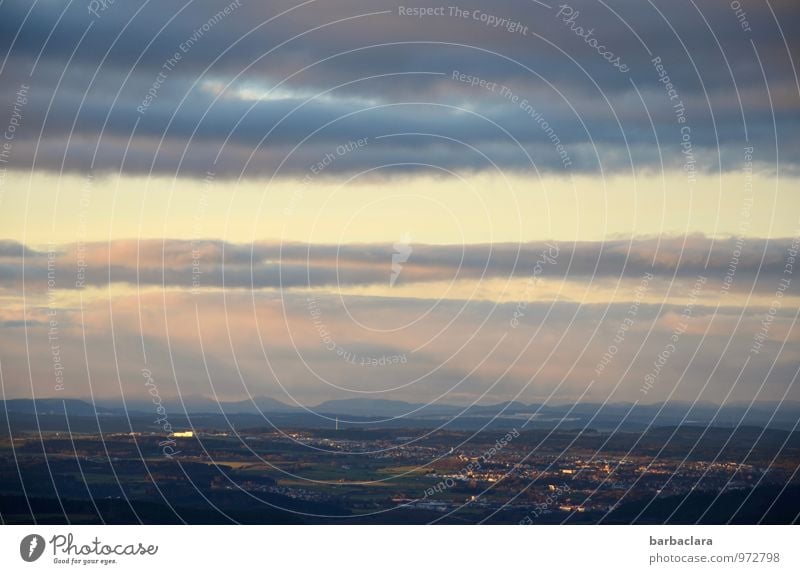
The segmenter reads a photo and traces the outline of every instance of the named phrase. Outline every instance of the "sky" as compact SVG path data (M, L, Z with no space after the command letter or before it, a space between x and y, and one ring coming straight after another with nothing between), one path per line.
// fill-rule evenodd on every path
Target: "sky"
M797 72L800 6L789 0L696 1L584 0L561 4L528 0L442 4L377 0L88 2L11 0L0 4L0 379L3 396L147 400L142 373L150 371L162 397L201 396L231 401L266 395L290 404L314 405L329 399L363 398L463 404L699 401L721 404L800 399L797 389L800 216L800 89Z

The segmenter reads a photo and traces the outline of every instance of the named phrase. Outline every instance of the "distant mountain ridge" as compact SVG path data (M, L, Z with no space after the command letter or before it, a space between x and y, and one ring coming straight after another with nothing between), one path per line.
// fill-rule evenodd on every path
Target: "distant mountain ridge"
M637 416L665 417L687 416L700 422L711 421L715 417L725 419L747 415L771 416L777 410L784 413L797 413L800 418L800 401L785 401L779 405L774 402L755 403L749 410L746 405L732 404L721 407L708 403L675 402L663 404L601 403L585 403L552 405L528 404L516 401L487 405L462 406L447 404L413 403L397 400L358 398L329 400L312 407L293 406L270 397L255 397L251 400L217 402L205 397L187 396L180 398L163 399L161 404L171 413L224 414L316 413L326 415L381 418L408 417L417 419L459 416L468 417L522 417L528 416L545 417L589 417L596 415L625 417L633 413ZM20 398L0 401L0 412L35 414L63 414L65 410L72 415L110 416L136 412L149 415L157 407L149 400L127 400L124 406L121 401L100 400L93 403L79 399L41 398L37 400Z
M693 405L680 402L666 404L590 403L552 405L525 404L520 402L467 406L417 403L378 399L341 399L326 401L313 407L292 406L268 397L255 397L251 400L219 402L206 398L186 396L181 398L164 398L161 403L173 428L189 428L218 429L271 427L286 428L409 428L429 428L483 430L495 428L624 431L638 432L653 428L687 426L727 428L747 426L797 432L800 419L800 403L794 402L755 404L749 410L747 405L735 404L722 407L706 403ZM134 401L127 399L124 408L120 401L106 400L93 402L77 399L44 398L0 400L0 425L27 431L92 431L97 428L114 429L117 433L129 429L151 431L161 429L155 404L145 397Z
M45 398L36 400L24 398L0 401L0 412L27 414L54 414L63 415L65 411L73 415L80 415L91 416L98 415L103 416L124 414L124 410L120 409L109 408L99 404L95 405L80 399Z

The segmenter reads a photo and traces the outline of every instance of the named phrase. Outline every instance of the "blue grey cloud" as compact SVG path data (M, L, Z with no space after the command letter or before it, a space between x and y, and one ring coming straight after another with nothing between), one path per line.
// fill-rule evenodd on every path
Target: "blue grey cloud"
M189 288L197 281L204 288L312 288L363 285L387 285L395 246L391 244L316 244L261 242L239 244L216 240L141 239L53 246L51 252L39 251L11 242L0 258L0 288L17 289L23 276L22 254L25 250L24 275L31 294L42 290L48 279L48 271L53 272L56 289L71 289L119 283ZM777 281L787 274L787 263L798 254L797 238L711 238L698 234L681 236L588 242L538 242L518 244L414 245L397 284L502 278L528 279L535 273L545 279L585 282L593 278L600 281L639 279L646 272L665 280L685 281L701 274L718 283L730 277L728 288L734 291L774 290Z
M686 127L697 170L739 169L742 147L753 145L755 161L773 171L797 171L799 91L792 56L796 61L797 41L790 32L800 24L800 10L794 2L772 2L774 13L758 0L743 1L747 30L728 3L619 0L605 4L582 0L548 8L537 2L460 2L471 17L439 16L416 18L398 14L398 3L345 1L265 4L243 1L225 17L214 16L231 3L201 1L134 4L117 2L92 16L84 3L46 2L30 7L28 2L7 2L0 6L0 53L4 54L0 99L10 117L19 85L31 85L15 144L13 166L169 173L197 176L213 165L220 175L238 176L297 175L335 146L352 139L410 132L426 135L391 137L331 167L331 174L397 163L392 170L419 170L419 163L438 163L452 169L491 169L490 159L502 169L564 171L628 170L646 167L682 168ZM484 80L484 88L453 79L453 71ZM627 72L608 63L595 46L619 57ZM526 26L525 35L491 23L502 21ZM681 124L674 106L681 101L687 123Z

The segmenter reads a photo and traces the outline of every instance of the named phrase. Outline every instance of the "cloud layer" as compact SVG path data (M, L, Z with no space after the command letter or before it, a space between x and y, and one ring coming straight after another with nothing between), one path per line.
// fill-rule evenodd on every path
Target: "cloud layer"
M392 258L398 251L397 244L313 244L262 242L237 244L216 240L141 239L67 244L40 251L12 241L0 242L0 266L6 288L17 288L24 274L29 287L41 290L51 279L59 290L104 286L112 283L179 288L301 288L305 289L388 284L392 273ZM700 274L725 282L737 290L770 288L786 274L787 258L798 252L797 238L709 238L699 234L685 236L610 240L599 242L543 242L519 244L410 245L410 252L394 284L406 284L504 279L528 280L534 276L561 281L599 281L636 279L649 272L666 281L690 279Z
M397 4L381 0L368 4L342 0L335 2L240 3L218 18L223 2L115 4L94 16L80 4L7 2L0 8L0 53L4 53L0 99L11 117L20 85L30 86L14 148L16 167L200 175L209 169L226 176L300 175L348 140L367 138L370 145L331 164L328 174L385 166L392 171L422 170L422 164L446 165L449 169L494 169L591 172L657 168L684 169L687 163L685 144L690 144L694 170L738 169L743 146L754 146L756 162L773 171L797 170L799 89L791 55L797 52L796 39L788 32L800 25L800 11L792 1L773 2L769 11L757 0L742 2L749 30L745 30L728 3L615 1L606 5L584 0L550 8L536 2L459 3L471 16L442 15L419 18L401 15ZM598 53L597 45L614 52L629 69L623 74ZM528 27L524 35L493 24L503 19Z

